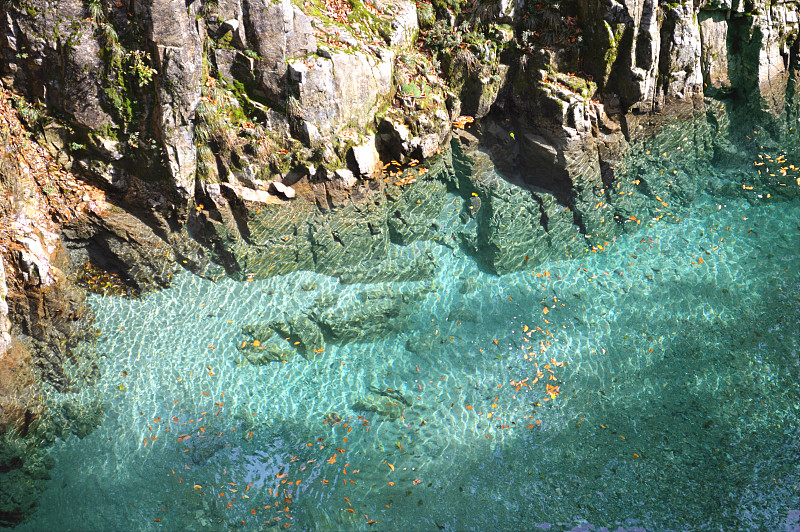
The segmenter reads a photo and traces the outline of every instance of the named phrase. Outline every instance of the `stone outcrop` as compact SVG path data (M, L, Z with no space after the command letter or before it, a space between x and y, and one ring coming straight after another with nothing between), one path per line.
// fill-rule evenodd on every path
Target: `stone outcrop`
M666 4L651 0L634 0L602 6L588 2L580 2L586 25L587 57L583 66L606 91L618 94L624 110L646 111L660 108L674 100L685 100L703 96L709 87L713 90L751 89L766 82L789 67L791 50L798 37L798 4L792 0L771 5L763 2L687 2Z
M373 154L384 153L375 134L380 123L394 103L399 54L411 54L418 34L416 7L406 0L396 0L375 6L360 3L348 13L311 15L289 1L231 0L187 7L162 0L137 0L129 6L69 1L52 3L38 0L21 5L10 3L2 7L1 69L3 82L65 117L58 140L48 145L69 164L94 174L106 187L123 193L133 188L147 189L150 197L164 196L161 215L179 225L185 223L188 206L195 201L196 178L259 190L293 170L323 177L348 166L357 176L371 177L379 165ZM436 137L419 140L433 131L427 117L399 107L397 118L417 133L415 146L431 144L426 153L441 147L448 135L449 115L440 113L435 125ZM428 121L418 126L415 121L424 116ZM357 158L350 148L361 147ZM210 151L222 152L216 161ZM443 109L441 89L437 97Z

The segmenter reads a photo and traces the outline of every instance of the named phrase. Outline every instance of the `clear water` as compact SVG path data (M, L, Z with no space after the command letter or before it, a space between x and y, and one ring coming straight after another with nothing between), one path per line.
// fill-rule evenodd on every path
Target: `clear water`
M97 383L65 398L76 405L103 403L102 424L87 437L61 439L49 450L58 464L32 518L20 528L34 530L191 530L253 529L506 530L518 529L791 530L800 526L799 374L800 294L800 201L759 198L720 198L704 192L675 223L645 221L638 232L618 237L600 252L498 277L485 273L461 252L423 242L414 245L435 253L440 267L435 282L390 284L395 290L428 290L424 300L409 302L407 330L371 343L329 346L317 363L296 356L291 362L254 366L242 355L243 327L309 308L320 294L334 294L346 303L373 286L339 284L336 279L305 272L251 282L210 281L182 273L172 288L136 300L92 297L99 327L100 377ZM400 390L412 403L396 421L351 408L372 387ZM324 422L330 412L340 415L343 423Z

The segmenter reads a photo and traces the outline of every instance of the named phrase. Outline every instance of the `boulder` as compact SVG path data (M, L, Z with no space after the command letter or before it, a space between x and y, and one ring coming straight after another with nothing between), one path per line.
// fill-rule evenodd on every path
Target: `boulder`
M272 186L275 190L278 193L289 199L296 198L296 191L290 186L286 185L279 181L272 181Z
M356 168L361 176L368 177L377 173L380 169L380 160L378 152L375 146L375 136L371 135L366 142L358 146L355 146L351 149Z
M348 169L341 168L343 169L337 169L334 173L335 178L339 180L344 188L348 189L353 188L357 184L357 180L353 172Z

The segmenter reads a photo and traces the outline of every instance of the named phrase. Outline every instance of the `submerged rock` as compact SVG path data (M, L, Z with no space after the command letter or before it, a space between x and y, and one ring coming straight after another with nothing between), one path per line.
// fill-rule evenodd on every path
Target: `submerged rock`
M289 342L278 337L273 329L267 326L261 325L249 325L242 327L242 333L249 337L238 346L239 352L244 355L248 362L255 365L264 365L274 362L286 362L291 361L297 351L292 346Z
M402 332L407 329L408 319L416 312L418 303L422 300L433 290L430 285L420 285L404 290L397 290L386 286L357 293L358 301L340 300L337 305L326 308L316 307L308 316L319 325L327 341L339 345L356 342L369 342Z
M298 316L294 317L286 317L270 322L269 327L293 346L305 358L310 361L313 361L321 356L324 351L325 341L322 332L317 324L306 316Z
M401 402L394 398L374 393L369 393L364 396L356 400L351 406L354 411L375 413L382 417L390 420L394 420L403 416L405 410L406 404Z

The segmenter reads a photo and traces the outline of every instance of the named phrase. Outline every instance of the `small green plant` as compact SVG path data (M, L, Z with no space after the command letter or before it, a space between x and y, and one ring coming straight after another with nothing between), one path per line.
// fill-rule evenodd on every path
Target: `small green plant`
M128 137L128 145L133 148L137 148L140 147L139 131L131 133Z
M196 142L201 144L214 143L217 148L228 151L238 149L243 142L239 137L239 130L245 117L238 102L232 93L217 85L215 80L209 79L203 91L203 95L195 113L195 128L194 133Z
M104 16L102 4L101 0L89 0L87 6L89 16L94 24L98 24Z
M126 58L129 64L128 71L136 76L138 80L139 87L149 84L156 73L156 70L149 65L150 61L150 57L147 52L140 50L132 50L127 54Z
M14 106L23 122L30 128L37 126L43 118L41 108L37 105L32 104L28 102L22 97L12 96L12 101Z

